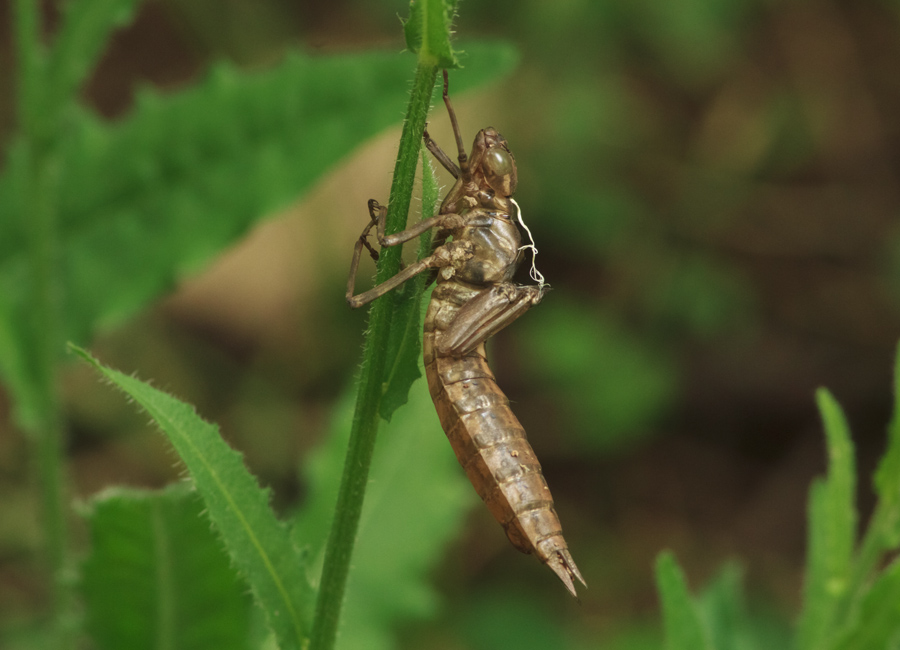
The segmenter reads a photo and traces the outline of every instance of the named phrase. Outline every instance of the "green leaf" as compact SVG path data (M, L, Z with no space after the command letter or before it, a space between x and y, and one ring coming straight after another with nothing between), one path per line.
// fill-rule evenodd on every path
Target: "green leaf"
M434 616L439 599L427 579L460 529L466 512L478 502L443 433L424 381L417 383L410 392L409 401L379 433L348 582L338 646L349 649L383 650L394 647L392 629L398 622ZM293 537L298 546L303 545L311 557L310 571L318 575L339 486L353 412L353 392L348 392L339 406L329 439L305 461L303 474L309 486L309 500L297 517Z
M423 273L406 283L398 290L399 296L395 304L393 322L388 343L388 381L380 404L379 415L388 422L393 412L407 402L410 386L422 375L417 364L422 351L423 298L430 273ZM433 169L427 157L427 153L423 148L422 157L423 166L422 221L434 216L439 190ZM417 259L421 260L430 254L432 234L429 230L420 236Z
M817 393L817 401L825 428L829 458L827 483L828 495L828 563L831 574L836 578L847 573L851 564L857 529L857 514L855 500L856 480L854 447L850 435L848 424L840 406L827 390L821 388Z
M99 650L155 650L160 648L236 650L247 647L250 603L244 595L245 586L235 573L219 540L202 514L203 501L184 484L155 492L117 488L109 490L90 500L85 514L91 529L91 552L83 567L82 587L87 607L86 626Z
M826 389L818 389L816 397L825 428L829 459L827 480L816 480L811 487L809 510L808 552L804 591L804 603L798 627L798 649L809 650L820 648L832 635L835 622L833 615L840 601L846 594L850 578L857 525L857 515L855 503L855 473L854 452L847 422L839 405Z
M894 369L894 408L888 429L888 442L887 449L879 464L875 474L874 481L876 492L879 498L879 507L884 513L884 540L886 548L896 548L900 543L900 346L898 346Z
M85 351L71 345L73 350L91 364L107 379L134 399L156 421L181 457L206 505L210 517L220 533L232 558L247 580L256 599L264 611L282 649L301 648L309 629L309 612L313 603L313 596L301 563L300 555L291 542L288 530L275 516L269 505L269 492L260 488L255 478L247 470L240 455L223 441L216 426L203 421L190 406L134 378L102 366Z
M401 119L408 90L410 60L390 52L312 58L294 54L270 70L244 73L221 65L195 88L163 97L148 91L140 94L131 117L116 123L104 123L85 111L79 114L59 145L59 233L67 340L84 341L100 326L114 326L175 286L178 279L199 269L263 217L297 199L342 158L369 137ZM14 350L28 347L28 270L21 196L23 157L13 147L0 183L0 296L0 332L0 377L11 386L23 420L36 408ZM454 77L454 88L462 91L508 72L516 63L515 49L505 44L469 45L470 64Z
M395 410L407 402L409 389L421 374L416 362L421 353L422 337L422 322L421 318L422 290L420 277L407 282L397 290L398 296L395 303L394 322L389 333L387 359L388 357L387 380L378 413L383 420L390 421Z
M704 626L696 606L690 596L684 575L671 552L665 551L658 557L656 567L656 580L662 606L664 627L667 650L712 650L708 633Z
M863 599L859 615L855 622L853 629L843 635L841 641L835 645L835 650L883 650L900 648L900 560L895 560L875 582Z
M108 43L112 31L131 22L135 8L141 0L72 0L62 4L61 27L53 41L49 57L46 82L47 102L46 107L55 112L73 99L78 88L90 74Z
M451 44L451 31L456 5L455 0L411 0L409 18L404 24L404 32L408 49L417 54L421 63L439 68L454 69L460 66Z
M703 618L710 633L710 645L717 650L744 650L752 646L750 627L743 596L741 567L736 564L730 563L724 566L711 584L704 591L699 602Z

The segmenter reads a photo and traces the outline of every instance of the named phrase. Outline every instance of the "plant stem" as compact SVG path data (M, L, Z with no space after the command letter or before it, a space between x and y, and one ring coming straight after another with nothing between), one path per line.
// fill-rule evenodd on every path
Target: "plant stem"
M310 650L331 650L334 645L350 562L356 537L379 421L379 408L385 383L387 342L393 318L395 295L390 292L374 302L369 317L369 335L367 339L350 439L333 522L326 550L310 645ZM419 63L404 123L392 184L386 220L386 232L391 233L404 229L411 200L419 151L437 72L436 66ZM378 265L376 283L381 283L400 271L401 247L397 246L384 250Z
M30 315L32 340L31 359L34 405L38 416L34 428L37 464L37 476L40 488L47 560L53 581L53 610L59 648L71 647L73 586L68 548L69 539L65 501L64 456L64 428L59 399L59 387L57 381L57 364L62 346L60 318L61 293L59 289L56 238L55 201L56 175L51 158L33 150L28 152L27 191L24 206L27 220L31 277Z
M27 365L30 375L30 404L21 406L30 414L26 419L33 435L35 447L35 474L41 497L46 560L52 579L54 647L63 649L74 647L73 603L74 597L69 553L64 481L64 431L56 372L63 345L61 272L58 254L57 205L58 166L53 150L56 139L56 121L46 105L46 55L40 42L40 5L34 0L16 0L14 18L18 64L17 93L17 115L20 131L19 150L22 173L20 214L27 238L30 277L28 315Z

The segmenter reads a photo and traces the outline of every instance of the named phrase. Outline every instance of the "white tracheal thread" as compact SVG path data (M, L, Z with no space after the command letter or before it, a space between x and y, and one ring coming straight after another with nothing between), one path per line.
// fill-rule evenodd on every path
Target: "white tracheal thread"
M531 249L532 253L532 259L531 268L529 274L532 279L538 283L539 289L543 289L547 284L544 277L536 267L536 257L538 250L534 242L533 236L526 224L524 223L521 209L516 201L510 197L509 200L517 208L517 215L519 224L523 227L527 234L531 243L519 247L519 250Z

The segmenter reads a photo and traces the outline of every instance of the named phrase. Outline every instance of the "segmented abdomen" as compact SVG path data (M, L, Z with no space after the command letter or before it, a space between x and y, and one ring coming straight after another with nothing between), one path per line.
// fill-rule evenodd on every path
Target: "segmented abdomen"
M463 357L442 356L437 350L443 330L461 306L477 292L451 282L437 285L426 316L423 342L424 360L429 389L443 428L460 462L476 490L506 532L513 545L524 553L534 553L561 577L574 595L570 575L581 577L568 551L548 486L541 472L541 467L526 437L524 429L509 407L508 400L497 384L487 363L483 343Z

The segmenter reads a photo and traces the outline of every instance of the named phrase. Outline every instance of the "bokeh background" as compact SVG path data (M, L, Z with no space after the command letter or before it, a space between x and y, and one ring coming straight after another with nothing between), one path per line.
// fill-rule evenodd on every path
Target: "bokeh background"
M502 82L454 98L466 140L490 124L506 136L519 164L518 199L540 249L537 265L554 288L541 305L492 342L492 363L545 468L574 555L591 586L578 606L536 564L514 552L484 508L475 509L433 577L445 600L439 617L403 629L404 648L654 647L658 607L651 573L655 555L673 548L695 588L703 586L728 561L739 561L758 628L777 645L798 607L805 543L805 502L809 481L826 466L813 392L820 385L829 387L848 413L859 455L863 517L872 504L866 481L881 451L890 410L891 368L900 329L900 155L900 5L894 0L562 0L468 1L461 5L456 30L461 37L509 40L521 51L521 66ZM218 424L286 510L305 496L296 468L322 437L360 359L365 314L349 311L342 297L353 240L367 219L366 200L387 198L405 96L398 99L398 127L364 143L291 210L276 215L150 310L99 337L90 347L106 362L174 392ZM110 120L126 115L137 87L148 85L175 92L202 78L211 63L223 58L261 69L292 47L318 53L404 48L399 21L408 8L397 1L167 0L144 3L133 25L117 34L85 93L89 103ZM163 486L180 475L160 436L118 396L83 368L73 368L66 376L72 487L81 499L110 484ZM0 402L0 609L12 618L41 607L45 596L26 560L37 543L25 440L11 428L8 402ZM0 2L0 135L11 133L13 113L8 2ZM437 106L430 129L438 141L453 147L444 113Z

